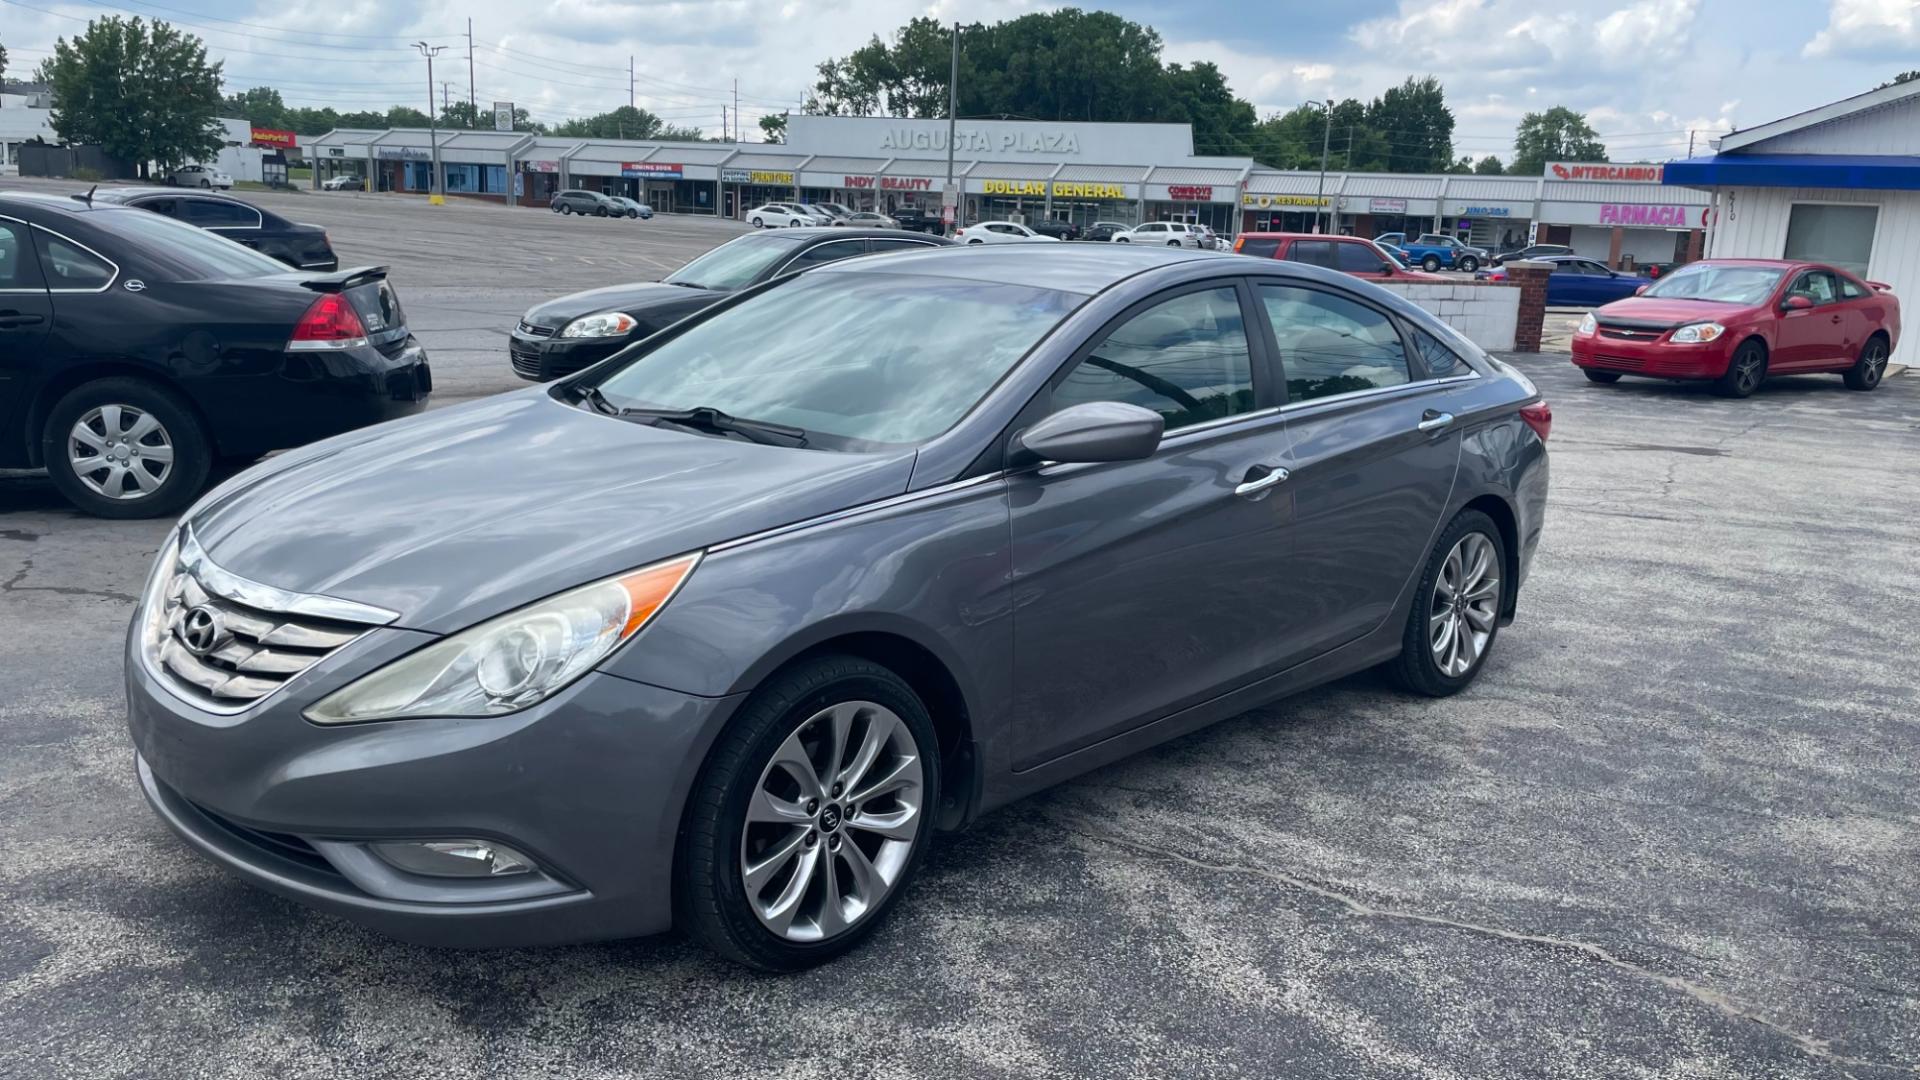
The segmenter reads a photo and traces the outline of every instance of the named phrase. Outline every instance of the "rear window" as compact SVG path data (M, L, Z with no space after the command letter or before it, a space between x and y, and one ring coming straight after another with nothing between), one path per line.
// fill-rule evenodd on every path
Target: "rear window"
M227 238L165 216L138 209L101 211L89 216L89 223L131 244L175 279L184 281L259 277L288 273L287 265Z

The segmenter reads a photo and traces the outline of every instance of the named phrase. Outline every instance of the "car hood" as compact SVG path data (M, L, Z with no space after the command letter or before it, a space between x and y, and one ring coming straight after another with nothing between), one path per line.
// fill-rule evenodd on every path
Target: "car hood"
M559 328L584 315L615 310L640 318L670 310L690 311L705 307L726 296L724 292L671 285L659 281L618 285L567 295L533 307L522 318L530 325Z
M1596 317L1601 320L1664 328L1702 321L1724 321L1745 314L1750 308L1741 305L1699 300L1635 296L1626 298L1604 305L1596 310Z
M234 574L279 588L358 601L400 612L399 626L446 633L568 588L692 550L901 493L910 479L912 451L860 454L784 448L635 424L568 405L537 388L433 412L326 441L268 460L210 494L186 519L211 561Z

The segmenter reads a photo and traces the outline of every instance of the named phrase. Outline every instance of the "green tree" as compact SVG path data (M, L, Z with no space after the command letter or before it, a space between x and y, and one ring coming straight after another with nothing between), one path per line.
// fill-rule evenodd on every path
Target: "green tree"
M1414 78L1410 76L1399 86L1390 88L1368 105L1366 115L1368 125L1387 140L1390 148L1385 168L1397 172L1433 172L1447 170L1453 161L1452 135L1455 119L1446 104L1443 87L1435 77Z
M786 138L787 116L783 114L764 115L757 121L762 134L763 141L776 144L784 143Z
M203 42L164 23L112 16L90 21L85 32L71 40L57 39L53 55L40 66L39 77L49 84L56 104L49 118L53 130L66 142L99 146L113 156L136 164L146 177L154 164L165 170L212 157L224 145L224 127L219 123L221 63L208 63Z
M1501 175L1506 171L1499 157L1490 154L1482 158L1473 168L1474 173L1482 175Z
M425 113L409 106L395 105L386 112L381 123L375 126L394 128L428 128L431 124L429 116Z
M387 126L387 113L364 110L339 114L337 118L337 127L349 129L379 129Z
M1474 162L1470 155L1464 155L1446 167L1445 171L1450 174L1463 175L1472 174L1474 170Z
M244 119L256 126L285 130L291 127L291 113L277 90L269 87L253 87L236 94L230 94L223 100L222 113L228 117Z
M4 86L4 79L7 63L7 53L4 44L0 44L0 86Z
M1555 106L1543 112L1528 113L1521 120L1516 131L1514 159L1506 171L1516 175L1539 175L1548 161L1607 161L1607 149L1583 115L1563 106Z
M1920 79L1920 68L1899 73L1890 81L1879 84L1875 89L1883 89L1889 86L1901 84ZM4 50L0 48L0 69L4 69Z

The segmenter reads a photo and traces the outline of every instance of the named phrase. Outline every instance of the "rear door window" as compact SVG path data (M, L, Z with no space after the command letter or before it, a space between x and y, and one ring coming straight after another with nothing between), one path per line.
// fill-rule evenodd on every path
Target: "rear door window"
M783 272L794 272L864 254L864 242L858 239L845 240L818 244L800 253L783 268Z
M1389 268L1378 255L1364 244L1356 243L1334 243L1335 269L1345 272L1356 273L1386 273Z
M184 199L185 220L203 228L251 228L260 225L260 216L250 208L241 204L212 199Z
M909 249L922 250L936 246L919 241L885 238L872 238L867 241L869 253L883 253Z
M1334 268L1333 244L1328 241L1295 241L1291 246L1287 256L1290 261L1295 261L1331 269Z
M1397 328L1385 314L1345 297L1318 290L1288 286L1262 285L1259 290L1263 308L1271 325L1286 378L1288 403L1297 403L1335 395L1403 384L1411 381L1408 357Z
M35 236L39 257L48 288L55 291L101 291L111 283L117 272L114 266L95 254L63 238L36 229Z

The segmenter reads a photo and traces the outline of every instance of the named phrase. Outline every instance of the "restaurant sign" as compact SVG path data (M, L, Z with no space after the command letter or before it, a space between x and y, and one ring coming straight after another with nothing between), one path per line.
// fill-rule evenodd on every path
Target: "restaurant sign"
M1246 207L1263 208L1276 207L1298 207L1325 208L1331 205L1332 200L1328 197L1318 196L1271 194L1249 194L1242 194L1242 205Z
M620 176L631 178L681 178L683 174L682 165L677 163L651 162L621 162L620 167Z
M1213 195L1213 185L1169 185L1167 189L1169 199L1179 201L1212 201Z

